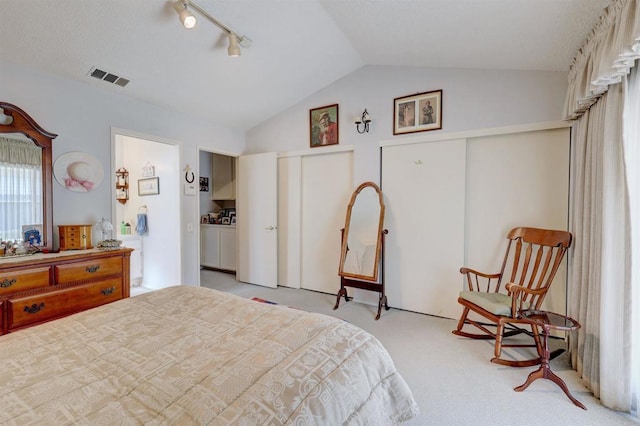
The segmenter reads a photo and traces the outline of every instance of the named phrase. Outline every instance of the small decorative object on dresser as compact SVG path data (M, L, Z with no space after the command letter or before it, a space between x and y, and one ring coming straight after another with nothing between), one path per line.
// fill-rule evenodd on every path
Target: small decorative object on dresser
M59 242L60 240L59 249L62 251L66 250L85 249L89 249L93 248L91 240L92 229L92 225L59 225Z

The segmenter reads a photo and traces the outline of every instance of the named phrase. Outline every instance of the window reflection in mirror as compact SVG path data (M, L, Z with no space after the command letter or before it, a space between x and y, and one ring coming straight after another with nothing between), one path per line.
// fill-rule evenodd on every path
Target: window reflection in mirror
M49 251L53 249L52 212L52 141L58 136L45 130L27 113L17 106L0 100L0 155L0 238L4 240L17 241L27 244L20 244L7 245L15 249L26 248L29 253L37 251Z
M43 208L42 177L42 149L23 135L17 134L0 134L0 219L0 239L4 241L22 241L27 232L32 245L42 245Z

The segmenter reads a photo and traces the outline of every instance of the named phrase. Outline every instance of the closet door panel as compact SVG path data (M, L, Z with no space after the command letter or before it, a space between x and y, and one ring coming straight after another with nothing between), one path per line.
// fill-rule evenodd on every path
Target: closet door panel
M467 156L467 209L466 216L467 240L465 265L484 272L499 272L506 245L506 235L511 228L522 226L568 230L569 164L570 134L568 128L557 129L474 138L468 139ZM558 313L566 313L566 258L542 307Z
M301 288L334 294L340 289L340 281L337 273L340 259L341 237L340 229L344 227L347 206L353 189L353 152L341 152L306 156L302 158L302 211L301 278Z
M450 140L446 141L384 147L382 153L382 186L386 207L385 227L389 230L386 241L385 259L386 289L389 306L449 318L458 318L461 311L457 299L462 283L458 270L463 265L464 243L465 175L466 140Z
M278 285L294 288L300 288L301 272L301 258L300 254L301 248L301 171L302 157L298 156L278 158Z

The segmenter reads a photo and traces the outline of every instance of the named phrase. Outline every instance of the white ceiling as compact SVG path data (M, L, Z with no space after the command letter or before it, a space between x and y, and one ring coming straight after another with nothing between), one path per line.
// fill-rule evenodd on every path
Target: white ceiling
M226 38L221 30L201 17L193 30L184 30L169 0L0 0L0 58L75 79L105 90L120 93L171 109L182 111L238 129L248 129L289 107L363 65L378 65L564 71L610 0L194 0L205 10L238 33L248 35L254 42L239 58L228 58ZM124 89L87 76L93 66L130 79L131 83Z

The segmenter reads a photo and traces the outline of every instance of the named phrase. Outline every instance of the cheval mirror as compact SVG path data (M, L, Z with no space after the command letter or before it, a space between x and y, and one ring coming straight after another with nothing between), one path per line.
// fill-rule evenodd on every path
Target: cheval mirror
M378 292L379 300L376 321L380 318L382 306L389 310L385 293L384 280L384 239L388 231L383 228L385 208L380 188L374 182L365 182L358 187L351 196L346 215L345 226L342 230L342 239L341 254L338 274L341 278L341 287L338 293L334 310L338 308L341 296L347 301L351 300L347 293L346 287L355 288Z
M18 177L10 189L4 185L0 190L3 208L0 218L0 239L23 239L24 226L32 225L43 228L36 247L42 251L52 250L53 244L52 201L52 142L57 135L46 131L41 127L23 110L12 104L0 101L0 171L12 177ZM31 214L16 214L15 210L11 211L6 209L15 209L18 201L27 209L31 210ZM30 169L36 173L18 173L16 168L26 170Z

